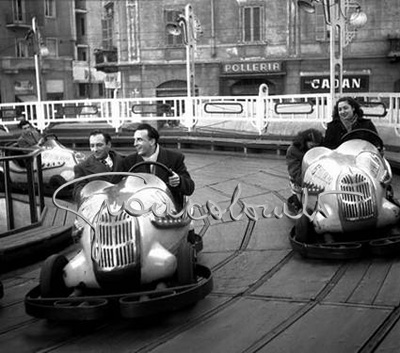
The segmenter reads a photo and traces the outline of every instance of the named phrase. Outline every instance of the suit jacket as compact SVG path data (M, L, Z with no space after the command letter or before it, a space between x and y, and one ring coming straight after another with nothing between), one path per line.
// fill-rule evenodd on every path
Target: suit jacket
M32 128L27 130L23 130L23 131L17 141L18 147L30 147L35 145L40 141L41 137L40 133L34 129Z
M157 161L163 164L174 172L180 176L180 184L176 187L169 186L168 181L169 174L163 169L155 165L155 173L160 179L164 181L171 191L176 201L181 207L183 204L183 199L184 195L190 196L194 192L195 184L186 168L184 161L184 155L180 152L167 149L159 146L159 153ZM126 156L124 162L124 171L127 172L136 164L144 161L142 157L136 153ZM138 167L134 172L143 172L148 173L151 171L148 165Z
M75 178L106 172L122 172L124 167L123 162L124 156L123 156L112 150L108 151L110 156L113 161L113 166L112 171L105 165L94 157L93 155L89 156L86 160L80 163L74 167ZM83 187L89 182L96 179L96 178L86 180L76 183L74 187L73 196L76 201L79 201L80 197L80 192ZM104 180L115 184L119 182L122 178L122 176L114 175L104 176L97 178L99 180Z

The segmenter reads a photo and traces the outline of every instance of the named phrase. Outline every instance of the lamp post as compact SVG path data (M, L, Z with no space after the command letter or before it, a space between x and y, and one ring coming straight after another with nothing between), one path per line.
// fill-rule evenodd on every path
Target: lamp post
M343 48L350 44L355 35L357 29L365 25L367 21L367 17L365 13L361 11L360 5L350 0L311 0L307 1L299 0L297 5L308 13L315 13L315 7L313 3L322 3L324 12L324 18L326 23L329 27L330 41L330 94L332 102L334 102L337 86L339 95L342 93L343 73Z
M196 122L194 118L195 114L195 101L190 98L195 97L195 59L194 55L195 51L195 44L197 40L197 36L202 34L201 25L194 13L191 5L187 4L185 7L185 14L180 14L177 19L176 22L167 24L166 28L169 34L177 36L182 34L183 41L186 47L186 69L187 91L187 102L185 110L185 115L184 124L188 127L189 131L195 126Z
M48 56L48 48L43 45L40 32L37 25L36 17L32 17L32 22L33 42L34 50L35 75L36 77L36 87L38 103L42 101L42 82L41 84L42 79L41 66L42 56Z
M186 67L187 89L187 95L189 98L195 96L195 60L194 55L195 47L195 43L199 26L200 25L196 26L197 29L195 29L195 23L197 20L194 15L192 7L189 3L185 7L185 15L180 14L176 22L167 24L167 29L168 33L176 36L181 35L183 36L183 41L186 47Z

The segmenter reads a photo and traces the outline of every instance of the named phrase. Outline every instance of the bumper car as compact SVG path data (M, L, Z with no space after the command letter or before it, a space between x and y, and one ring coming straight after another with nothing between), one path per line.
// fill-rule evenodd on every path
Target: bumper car
M63 255L52 255L45 261L41 270L40 283L25 296L25 307L28 314L37 317L58 320L96 320L115 315L126 318L135 318L153 315L175 310L194 304L211 292L213 285L211 272L208 268L197 263L195 247L190 236L190 218L184 207L180 210L170 191L164 182L152 173L104 173L80 178L73 182L109 174L118 174L125 177L115 185L106 181L94 180L88 182L81 191L81 198L76 215L84 223L80 239L80 250L70 261ZM59 207L64 208L56 203L56 194L69 183L54 192L53 201ZM144 162L157 165L168 170L164 165L156 162Z
M63 146L57 139L55 135L46 135L42 144L34 147L37 151L40 151L42 163L42 173L43 183L45 187L45 192L51 194L59 187L65 183L74 179L74 166L82 161L86 158L83 153L74 151ZM27 170L25 161L21 159L17 159L10 162L9 168L10 172L11 185L16 189L25 190L27 183ZM26 154L26 149L22 150L13 145L9 149L8 154L15 155L21 155ZM4 179L4 167L0 164L0 189L4 189L3 181ZM33 169L37 169L35 163Z
M372 255L383 256L400 254L400 233L399 229L400 211L399 203L393 196L391 167L383 155L383 143L379 136L371 131L362 129L350 132L343 137L341 145L335 151L324 147L315 147L305 154L302 165L303 177L303 185L301 198L302 210L298 215L290 234L290 241L293 249L305 257L325 259L346 259Z

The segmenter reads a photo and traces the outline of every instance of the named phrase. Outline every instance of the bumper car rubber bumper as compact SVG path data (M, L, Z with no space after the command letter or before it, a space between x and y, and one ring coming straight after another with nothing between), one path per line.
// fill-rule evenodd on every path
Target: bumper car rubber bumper
M213 287L213 280L211 270L204 266L196 265L197 282L189 285L170 287L165 289L110 295L78 296L74 297L46 298L42 298L40 292L40 285L34 288L25 296L25 309L28 314L35 317L59 321L83 321L100 320L108 317L117 315L125 318L135 318L144 317L176 310L189 306L202 299L212 291Z

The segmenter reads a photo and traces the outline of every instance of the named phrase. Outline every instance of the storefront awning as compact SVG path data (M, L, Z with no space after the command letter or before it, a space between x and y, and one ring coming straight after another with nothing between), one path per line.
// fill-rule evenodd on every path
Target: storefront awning
M17 95L16 98L21 102L27 102L38 101L37 96L35 95Z

